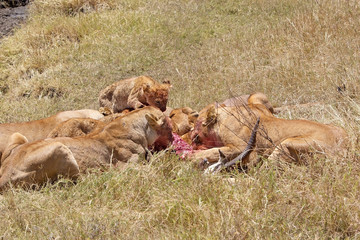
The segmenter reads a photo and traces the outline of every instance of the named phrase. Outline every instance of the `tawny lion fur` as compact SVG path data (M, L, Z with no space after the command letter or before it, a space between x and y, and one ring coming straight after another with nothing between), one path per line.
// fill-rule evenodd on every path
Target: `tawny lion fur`
M89 109L85 109L81 110L68 111L60 112L52 116L38 120L30 121L29 122L11 123L0 124L0 159L4 150L8 143L9 138L13 133L18 132L25 136L28 140L30 142L46 138L50 131L54 129L60 123L72 118L86 118L99 119L104 117L100 112L95 110Z
M183 140L189 143L191 142L189 132L194 129L194 125L198 116L198 112L191 109L192 108L186 107L174 109L170 112L170 116L169 116L171 120L173 132L180 136Z
M107 87L100 92L99 97L99 101L100 107L106 107L110 109L115 113L121 112L125 109L137 109L147 105L158 107L162 111L166 111L166 106L168 99L168 93L171 86L169 83L160 84L151 78L146 76L141 76L128 79L118 81Z
M232 158L241 153L247 144L253 127L258 117L260 118L260 126L257 134L256 149L255 153L259 153L273 159L283 159L297 162L301 161L300 154L315 151L330 153L343 150L345 148L347 140L347 134L342 128L327 124L323 124L312 121L304 120L289 120L277 118L273 116L269 109L262 104L255 104L249 103L248 105L233 107L220 107L216 108L215 105L208 107L199 113L199 116L194 130L191 134L194 149L202 150L197 152L191 158L201 160L206 158L211 163L216 162L219 158L219 148L227 157ZM245 160L244 164L252 163L256 162L256 155L252 154L253 161L249 158Z
M185 134L191 130L194 126L196 120L198 116L198 112L191 109L192 108L186 107L174 109L170 112L170 116L169 116L172 122L173 132L174 132L181 136Z
M272 105L269 101L266 95L260 92L258 92L248 95L243 95L224 100L222 103L216 103L215 106L218 107L230 107L241 106L249 104L261 104L265 106L271 113L274 113L274 109Z
M54 180L60 175L71 178L75 178L81 172L85 172L90 168L104 168L111 164L117 166L129 161L137 161L139 154L145 154L147 148L151 146L161 135L168 144L172 141L171 127L170 122L159 109L152 107L146 107L127 114L123 117L118 118L106 125L102 130L85 136L73 138L65 137L41 140L36 142L28 143L25 137L17 132L11 136L11 141L8 148L4 151L9 153L3 160L3 164L0 170L0 189L3 189L11 182L16 185L23 185L40 184L48 180Z
M87 118L73 118L66 121L62 122L55 127L47 136L47 138L64 137L73 137L84 136L91 133L95 132L96 130L100 131L109 123L114 120L125 115L125 113L116 113L105 116L99 120Z
M173 132L177 134L185 141L191 145L191 132L193 129L199 113L188 107L173 109L170 113L170 118L172 121ZM222 103L217 103L208 105L208 107L215 105L216 107L235 106L241 106L249 104L262 104L268 108L270 112L273 112L273 107L269 101L265 94L259 92L249 95L245 95L239 96L224 100Z

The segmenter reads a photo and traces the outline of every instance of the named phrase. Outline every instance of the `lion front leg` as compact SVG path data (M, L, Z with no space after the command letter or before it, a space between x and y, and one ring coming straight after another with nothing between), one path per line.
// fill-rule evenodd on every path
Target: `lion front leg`
M145 154L145 150L137 145L128 145L128 147L125 147L117 149L116 154L114 154L114 156L116 160L117 161L112 163L116 165L121 165L121 163L119 162L126 163L137 163L140 155Z
M130 93L127 100L127 104L129 108L137 109L145 106L144 105L140 100L142 95L144 95L144 92L142 87L138 87L140 88L133 88Z
M237 161L236 160L236 158L244 153L244 150L246 146L224 146L226 147L213 148L206 150L199 151L195 153L191 156L192 161L197 165L201 167L201 165L203 165L204 160L211 164L218 162L221 158L226 158L225 162L229 162L233 160ZM258 162L258 156L256 152L252 150L244 155L236 164L240 163L242 166L251 167L255 167ZM219 151L221 151L222 152L224 156L220 157L220 155Z
M219 160L219 150L223 153L226 159L231 160L241 153L245 148L247 146L235 146L231 145L229 146L217 147L205 150L201 150L196 152L192 154L190 158L191 158L193 162L201 163L202 161L206 159L211 165Z

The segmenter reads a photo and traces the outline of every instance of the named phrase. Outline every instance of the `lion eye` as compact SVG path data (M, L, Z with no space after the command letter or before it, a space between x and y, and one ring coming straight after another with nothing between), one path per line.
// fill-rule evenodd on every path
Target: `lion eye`
M192 141L193 142L196 144L200 144L201 142L201 141L198 135L196 135Z

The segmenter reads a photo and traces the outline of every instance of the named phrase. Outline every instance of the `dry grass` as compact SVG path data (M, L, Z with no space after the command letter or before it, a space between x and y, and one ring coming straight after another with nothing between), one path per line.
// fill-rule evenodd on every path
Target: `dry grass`
M231 184L226 176L205 176L172 155L157 155L150 164L132 166L123 172L112 171L86 175L74 186L62 187L62 183L47 186L39 191L26 191L15 189L4 194L0 201L0 235L5 239L118 239L180 239L331 239L360 238L359 199L360 188L359 139L360 106L358 93L360 89L360 34L360 6L358 1L343 1L327 0L319 1L273 0L211 1L69 0L34 0L29 21L12 36L2 40L0 47L0 120L4 122L37 119L64 109L97 108L97 94L103 87L119 79L145 74L159 80L170 79L173 85L169 104L173 107L189 106L199 110L210 102L222 100L232 95L240 95L258 91L264 92L275 105L321 102L325 104L304 109L294 109L281 113L281 117L311 119L344 127L349 135L351 144L346 158L334 157L309 159L309 166L290 166L274 167L274 163L265 161L263 166L247 174L236 174ZM344 85L347 89L339 93L337 88Z
M282 172L275 168L273 163L265 162L262 167L247 174L236 174L230 183L226 176L206 176L195 170L189 164L180 162L173 156L154 157L151 163L143 166L135 165L122 172L111 171L104 173L85 175L75 186L62 187L60 183L46 187L38 191L25 191L17 189L5 193L0 204L2 218L0 230L4 239L13 238L22 239L26 238L103 239L174 239L182 238L189 239L207 238L216 239L239 239L243 238L254 239L293 239L357 238L360 228L359 213L359 165L353 162L354 156L346 160L333 160L317 159L308 166L282 166Z

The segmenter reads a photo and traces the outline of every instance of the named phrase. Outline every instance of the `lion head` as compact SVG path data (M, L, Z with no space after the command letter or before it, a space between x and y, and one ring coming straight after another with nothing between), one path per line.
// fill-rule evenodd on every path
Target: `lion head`
M162 112L166 111L166 107L168 99L169 90L172 86L168 83L164 83L166 84L157 84L152 86L148 85L145 86L144 91L144 97L148 105L153 106L159 108Z

